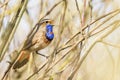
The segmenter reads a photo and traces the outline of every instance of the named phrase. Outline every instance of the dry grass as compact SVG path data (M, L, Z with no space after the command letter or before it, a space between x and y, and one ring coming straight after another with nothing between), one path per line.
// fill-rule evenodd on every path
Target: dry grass
M7 80L120 80L120 73L119 62L120 58L119 56L120 50L120 27L119 29L120 23L120 11L119 0L34 0L1 0L0 3L0 79ZM53 19L55 25L54 29L55 37L51 44L45 49L38 51L42 54L47 56L46 58L35 53L31 55L30 59L28 64L27 64L19 70L15 71L11 68L14 63L19 55L23 45L27 38L27 36L32 28L43 18Z

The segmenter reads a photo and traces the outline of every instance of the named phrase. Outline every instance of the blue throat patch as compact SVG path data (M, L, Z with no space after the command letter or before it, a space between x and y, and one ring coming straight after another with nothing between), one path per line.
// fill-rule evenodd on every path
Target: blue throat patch
M54 36L53 30L53 26L49 24L49 25L46 26L46 37L49 41L53 40Z

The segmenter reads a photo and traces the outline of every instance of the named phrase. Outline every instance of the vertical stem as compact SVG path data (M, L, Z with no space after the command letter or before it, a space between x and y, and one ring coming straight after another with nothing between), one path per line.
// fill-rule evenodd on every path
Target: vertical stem
M13 39L13 37L16 30L21 19L22 16L24 12L28 2L28 0L23 0L21 1L21 4L17 12L17 14L15 15L15 18L13 18L13 22L12 22L7 26L10 27L13 26L13 28L11 29L11 32L8 33L8 35L5 36L6 37L6 40L5 41L3 41L3 43L4 45L1 47L1 49L0 49L0 62L3 58L4 57L6 51L6 52L10 44L11 40ZM6 32L4 32L4 35ZM10 34L10 35L9 35Z

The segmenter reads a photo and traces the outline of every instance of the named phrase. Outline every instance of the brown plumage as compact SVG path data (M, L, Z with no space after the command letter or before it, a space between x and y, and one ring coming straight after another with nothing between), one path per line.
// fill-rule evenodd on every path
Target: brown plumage
M19 68L23 66L28 62L30 55L31 52L37 51L42 49L49 45L51 41L48 40L45 35L46 33L46 25L48 24L52 24L52 20L46 19L43 20L35 26L28 36L23 48L22 51L21 51L19 56L14 65L13 64L13 69L15 69Z

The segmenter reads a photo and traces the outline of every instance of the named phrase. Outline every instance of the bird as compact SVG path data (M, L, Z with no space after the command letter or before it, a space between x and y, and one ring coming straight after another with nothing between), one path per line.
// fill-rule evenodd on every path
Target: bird
M26 40L20 53L20 54L17 59L13 65L13 69L18 69L25 65L29 60L30 56L30 53L39 51L39 50L43 49L49 45L52 41L54 38L53 25L54 27L53 22L53 20L49 19L42 19L41 21L36 24L36 25L31 31L28 35Z

